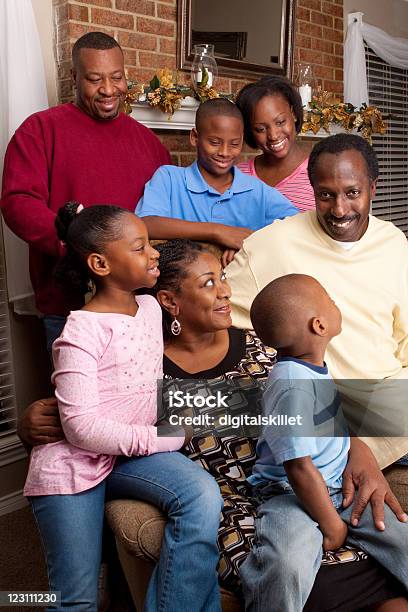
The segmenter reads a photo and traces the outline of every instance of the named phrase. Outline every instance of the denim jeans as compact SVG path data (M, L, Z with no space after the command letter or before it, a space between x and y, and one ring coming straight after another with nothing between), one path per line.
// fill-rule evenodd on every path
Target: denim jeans
M46 348L51 358L52 356L52 345L55 340L60 336L63 330L66 321L66 317L58 315L44 315L43 319L43 323L45 331L46 337Z
M118 458L113 471L106 480L90 490L73 495L32 496L30 500L41 535L47 559L50 590L61 591L62 601L60 611L68 608L73 612L97 612L97 585L101 552L104 499L139 499L153 504L162 510L168 517L159 560L149 584L145 605L145 612L221 612L217 565L218 560L217 537L222 502L218 485L212 477L195 463L178 452L154 454L146 457Z
M306 512L291 489L289 484L285 491L266 499L258 508L258 514L255 520L256 535L252 551L240 568L241 577L247 612L264 612L268 610L276 610L280 612L301 612L311 591L321 563L323 537L318 525ZM370 505L364 511L357 527L350 526L351 508L337 510L348 526L348 535L346 543L358 546L387 569L408 589L408 523L399 522L389 507L385 505L385 532L380 532L374 526Z

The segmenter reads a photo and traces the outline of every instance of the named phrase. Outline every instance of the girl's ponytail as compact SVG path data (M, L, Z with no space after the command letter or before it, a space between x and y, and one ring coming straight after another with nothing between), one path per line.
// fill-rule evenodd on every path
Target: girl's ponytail
M97 205L85 208L76 201L70 201L60 208L55 219L55 224L59 240L63 243L66 249L66 253L58 263L54 273L58 284L70 291L84 295L89 291L90 283L92 276L86 260L90 252L102 253L107 243L122 238L122 224L123 216L130 213L126 210L112 205Z
M57 231L57 235L60 241L66 244L68 229L71 223L76 216L80 207L83 208L81 204L75 201L70 201L63 206L59 209L55 221L55 226Z

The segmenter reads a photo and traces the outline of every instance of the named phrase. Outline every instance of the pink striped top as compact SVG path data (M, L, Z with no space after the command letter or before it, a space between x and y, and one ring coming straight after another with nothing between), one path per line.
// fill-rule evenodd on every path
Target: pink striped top
M154 423L157 419L156 381L162 377L163 344L160 307L152 296L137 296L138 310L135 316L109 313L99 313L81 310L71 312L61 336L53 343L53 357L55 368L53 376L61 419L66 439L58 442L34 447L31 453L29 470L24 491L25 495L73 494L92 488L107 477L113 468L116 456L148 455L157 452L180 449L184 442L184 437L159 437Z
M308 157L291 173L291 174L273 186L290 200L296 208L303 212L315 209L315 202L314 193L307 174ZM238 164L238 168L243 172L259 178L256 172L254 158L248 161Z

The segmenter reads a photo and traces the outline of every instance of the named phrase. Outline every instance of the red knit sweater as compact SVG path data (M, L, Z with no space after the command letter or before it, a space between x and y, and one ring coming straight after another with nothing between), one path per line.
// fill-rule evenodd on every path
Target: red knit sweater
M121 114L113 120L104 122L93 119L70 102L30 116L18 129L10 142L5 156L1 205L4 218L11 230L30 245L30 273L38 308L42 313L64 315L81 304L79 296L66 295L55 284L53 273L56 261L63 251L57 239L54 223L57 210L67 201L76 200L87 206L98 204L113 204L134 211L145 185L159 166L170 163L170 156L158 139L151 131L128 116Z

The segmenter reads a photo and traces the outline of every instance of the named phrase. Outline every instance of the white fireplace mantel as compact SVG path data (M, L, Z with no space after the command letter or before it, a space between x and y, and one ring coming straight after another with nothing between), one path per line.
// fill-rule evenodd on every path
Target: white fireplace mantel
M199 102L193 98L187 98L182 101L180 109L171 116L163 112L159 109L155 108L144 102L132 104L132 117L147 127L152 129L167 130L176 130L189 131L195 126L195 117ZM344 128L335 124L330 127L330 134L322 129L316 134L311 133L301 134L301 138L311 138L320 139L336 133L345 132Z
M195 124L195 117L199 102L192 98L182 100L180 109L175 112L172 116L168 115L160 110L152 107L146 103L136 103L131 105L132 109L131 116L144 125L152 129L175 130L182 130L189 131Z

